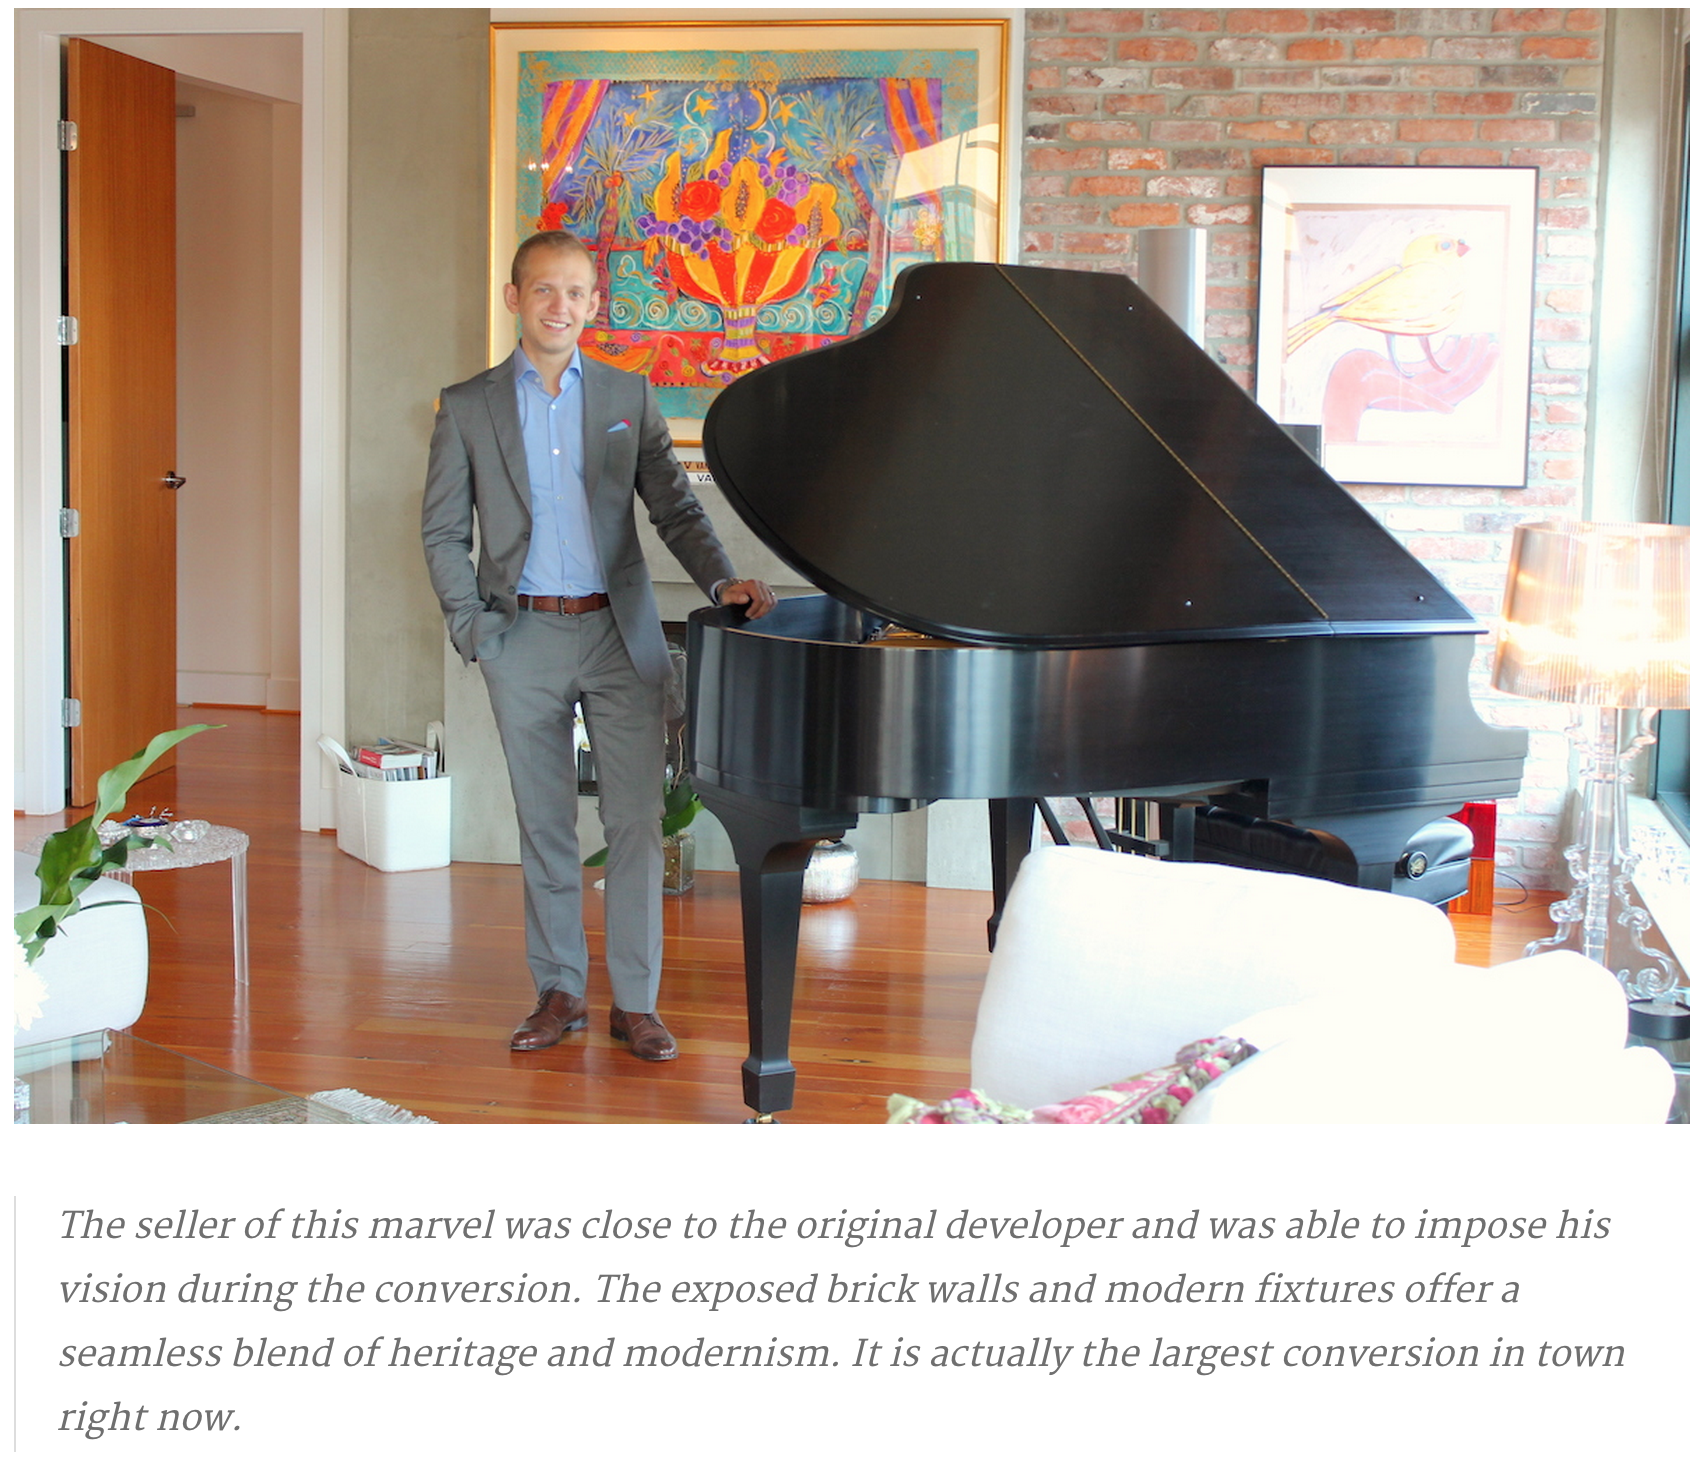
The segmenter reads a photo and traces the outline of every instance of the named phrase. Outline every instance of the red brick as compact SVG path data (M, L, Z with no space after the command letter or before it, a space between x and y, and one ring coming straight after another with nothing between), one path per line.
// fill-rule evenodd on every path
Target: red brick
M1583 397L1586 389L1586 381L1583 376L1568 374L1553 374L1535 373L1530 386L1536 395L1556 397Z
M1026 84L1029 91L1058 89L1063 83L1064 78L1062 70L1057 67L1032 68L1027 74Z
M1336 40L1312 38L1290 43L1286 52L1287 59L1294 61L1337 61L1346 58L1346 48L1343 42Z
M1225 13L1225 32L1234 35L1274 35L1303 32L1307 29L1307 11L1290 9L1272 9L1268 10L1232 10Z
M1396 85L1397 72L1389 66L1346 66L1324 68L1321 77L1321 84L1335 88L1386 88Z
M1060 197L1066 195L1067 179L1063 174L1028 174L1024 176L1022 190L1024 197Z
M1342 33L1365 34L1392 32L1396 27L1397 11L1364 9L1360 10L1320 11L1316 13L1314 29L1322 33Z
M1075 178L1070 180L1069 193L1073 196L1142 196L1146 191L1146 179L1139 176L1115 176L1095 175Z
M1516 60L1519 54L1519 46L1516 40L1474 36L1453 36L1439 39L1434 45L1432 53L1436 59L1443 60L1492 62Z
M1577 258L1565 258L1561 259L1541 258L1538 262L1536 270L1536 281L1541 286L1588 284L1593 281L1594 271L1589 263Z
M1102 98L1102 108L1107 115L1163 115L1168 109L1168 98L1150 94L1119 93L1109 93Z
M1055 37L1030 42L1028 60L1037 63L1056 61L1096 62L1107 60L1109 48L1104 41L1091 37Z
M1131 228L1174 226L1181 222L1179 204L1166 202L1146 202L1125 204L1112 209L1109 220L1116 226Z
M1212 121L1180 120L1167 119L1154 121L1150 126L1150 139L1155 142L1177 143L1209 143L1219 141L1226 130L1220 124ZM1234 136L1238 128L1234 125L1230 129Z
M1293 147L1287 148L1255 149L1251 154L1251 163L1255 166L1300 165L1330 165L1335 159L1329 149Z
M1319 78L1312 68L1258 69L1249 68L1238 72L1239 85L1250 90L1281 89L1314 89L1319 85Z
M1056 9L1028 10L1026 18L1026 30L1029 34L1056 33L1064 27L1064 13Z
M1073 121L1065 126L1065 135L1068 140L1078 142L1104 141L1109 142L1143 141L1146 124L1138 121L1098 120Z
M1247 166L1248 156L1242 148L1224 148L1220 149L1181 149L1174 151L1171 164L1178 169L1204 171L1222 171L1241 170Z
M1234 139L1255 141L1304 142L1307 136L1306 122L1268 120L1259 122L1231 123L1226 129L1228 136Z
M1560 139L1565 142L1578 145L1595 143L1599 137L1598 123L1594 119L1584 118L1568 118L1563 121L1560 132Z
M1424 38L1416 36L1380 37L1355 42L1354 55L1357 60L1387 60L1424 59L1427 54L1427 44Z
M1341 114L1343 97L1334 93L1267 93L1260 98L1260 115L1267 116L1321 118Z
M1251 285L1223 285L1215 286L1210 284L1205 288L1204 301L1208 310L1252 310L1256 303L1256 291Z
M1533 330L1535 340L1543 342L1581 342L1590 338L1589 320L1578 318L1540 317L1534 321Z
M1513 31L1520 32L1554 31L1563 28L1564 12L1560 9L1501 9L1494 12L1492 23L1493 30L1501 32Z
M1102 256L1126 256L1130 250L1130 240L1127 234L1094 232L1070 232L1059 235L1062 251L1077 255L1092 254Z
M1337 160L1342 165L1373 166L1413 165L1415 159L1412 152L1393 148L1358 148L1341 150Z
M1434 109L1438 115L1500 116L1514 112L1516 98L1514 93L1505 91L1483 91L1457 94L1443 93L1434 97Z
M1416 159L1419 164L1425 166L1491 166L1504 165L1503 154L1493 149L1453 148L1422 148Z
M1170 30L1200 33L1220 31L1222 23L1222 12L1214 10L1159 10L1151 13L1153 23L1150 28L1156 30Z
M1547 423L1558 424L1585 424L1587 419L1586 409L1578 404L1563 402L1550 402L1545 409L1544 416Z
M1252 94L1221 95L1208 93L1190 96L1180 106L1177 114L1181 116L1225 117L1246 116L1254 114L1258 99Z
M1234 72L1228 68L1196 67L1192 68L1156 68L1151 75L1151 84L1156 89L1177 89L1224 92L1233 89L1235 82Z
M1198 42L1178 37L1147 37L1122 41L1116 48L1117 59L1124 61L1178 63L1194 63L1199 57Z
M1603 26L1603 16L1601 11L1593 9L1577 9L1568 11L1565 22L1565 28L1571 31L1592 30L1601 30Z
M1543 474L1549 480L1576 480L1584 477L1584 463L1576 459L1553 459L1545 460L1543 467Z
M1232 197L1251 197L1259 195L1261 186L1259 176L1251 171L1240 175L1234 175L1224 179L1224 195Z
M1094 169L1102 165L1104 154L1102 150L1094 148L1074 149L1048 148L1044 147L1031 150L1024 154L1024 166L1031 171L1080 171Z
M1023 243L1023 250L1026 254L1037 253L1049 253L1055 251L1055 241L1053 235L1048 233L1034 233L1026 236Z
M1393 122L1336 120L1316 123L1309 128L1307 140L1318 146L1371 145L1387 144L1395 140Z
M1093 116L1099 108L1098 98L1091 96L1064 96L1033 97L1025 102L1026 111L1032 115Z
M1486 538L1414 535L1407 538L1404 543L1414 556L1423 560L1460 561L1484 561L1493 559L1494 543Z
M1142 30L1144 25L1144 12L1137 10L1073 10L1066 13L1066 29L1073 33L1094 33L1101 34L1124 33Z
M1242 231L1230 229L1214 230L1209 239L1209 253L1211 257L1226 258L1255 258L1258 253L1259 242L1257 234L1251 230Z
M1566 149L1542 149L1522 148L1510 152L1508 166L1535 166L1548 171L1573 171L1584 172L1591 169L1594 159L1590 153Z
M1528 39L1522 42L1520 52L1523 59L1579 60L1600 60L1601 51L1597 41L1584 38L1545 37Z
M1168 165L1167 151L1159 148L1126 148L1110 148L1107 153L1107 166L1109 170L1161 170Z
M1345 97L1345 111L1351 115L1375 115L1390 116L1427 114L1431 109L1430 94L1406 91L1353 93Z
M1194 226L1249 225L1254 221L1254 208L1249 204L1215 204L1205 203L1189 207L1186 213L1190 222Z
M1502 120L1486 120L1480 127L1481 139L1490 142L1542 143L1556 140L1555 124L1547 121L1506 119Z
M1247 66L1284 61L1285 57L1277 42L1263 38L1227 38L1214 41L1209 47L1207 58L1213 62Z
M1553 289L1546 292L1544 300L1547 306L1561 313L1588 313L1592 305L1592 292L1586 288L1574 288L1570 289Z
M1451 66L1429 65L1409 68L1404 79L1411 86L1422 89L1471 88L1479 84L1480 78L1477 68L1466 66Z
M1094 203L1073 206L1068 204L1044 203L1040 204L1026 204L1023 210L1023 221L1025 226L1057 225L1064 226L1086 226L1094 224L1099 218L1101 209Z
M1542 355L1545 368L1552 370L1584 370L1589 368L1591 361L1591 350L1587 348L1571 344L1558 344L1546 348Z
M1418 143L1439 142L1466 142L1474 139L1475 127L1471 121L1434 120L1407 120L1399 123L1398 132L1401 141Z
M1209 337L1219 339L1246 339L1252 337L1252 320L1246 315L1220 313L1209 316L1206 322L1206 333Z
M1586 229L1594 226L1592 208L1582 207L1555 207L1540 209L1539 222L1540 227L1563 229Z
M1152 178L1148 180L1145 191L1151 197L1166 196L1200 198L1214 198L1225 194L1224 178L1201 176L1189 177L1172 175Z

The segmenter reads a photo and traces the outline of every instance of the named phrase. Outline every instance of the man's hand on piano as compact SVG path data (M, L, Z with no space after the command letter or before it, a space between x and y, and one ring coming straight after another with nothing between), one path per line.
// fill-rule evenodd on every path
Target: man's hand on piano
M754 579L734 579L721 586L718 605L729 606L744 605L747 617L751 619L761 618L774 608L777 600L773 590L764 582Z

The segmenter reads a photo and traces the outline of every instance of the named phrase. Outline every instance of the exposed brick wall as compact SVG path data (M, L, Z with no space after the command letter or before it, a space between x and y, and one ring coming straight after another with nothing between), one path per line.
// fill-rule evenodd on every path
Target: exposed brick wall
M1601 9L1428 9L1032 10L1026 13L1021 248L1023 262L1135 274L1138 229L1189 226L1210 228L1206 331L1208 349L1237 381L1252 390L1258 277L1260 168L1265 165L1531 165L1539 168L1539 211L1528 485L1510 490L1344 484L1469 607L1489 622L1499 611L1511 531L1520 521L1580 515L1594 294L1604 19ZM1477 658L1472 689L1485 719L1534 729L1521 797L1501 805L1499 858L1508 877L1535 888L1566 883L1556 842L1569 780L1564 712L1499 695L1488 687L1488 646Z

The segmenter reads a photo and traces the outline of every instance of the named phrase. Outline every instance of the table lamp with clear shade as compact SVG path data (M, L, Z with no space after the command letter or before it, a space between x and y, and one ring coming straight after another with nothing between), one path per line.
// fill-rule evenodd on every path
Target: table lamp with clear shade
M1570 948L1611 969L1634 1002L1686 1007L1676 965L1668 953L1645 945L1652 918L1632 895L1631 876L1639 860L1628 844L1627 794L1638 756L1653 742L1656 711L1690 706L1689 528L1658 525L1555 522L1516 527L1493 673L1495 687L1527 698L1576 706L1570 737L1580 757L1580 827L1577 841L1564 852L1575 883L1570 894L1550 908L1556 934L1526 946L1526 954Z

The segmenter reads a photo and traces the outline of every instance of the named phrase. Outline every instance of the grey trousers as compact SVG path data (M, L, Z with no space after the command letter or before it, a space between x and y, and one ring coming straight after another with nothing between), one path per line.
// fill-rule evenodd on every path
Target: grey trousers
M576 700L580 703L597 765L600 790L599 811L609 849L604 892L605 956L615 1003L624 1012L655 1011L662 956L662 852L660 820L664 770L664 689L639 680L609 609L577 615L523 612L506 634L499 657L480 661L509 771L519 824L529 968L539 993L559 988L579 997L586 993L588 955L583 923L581 854L576 827L578 801L573 726Z

